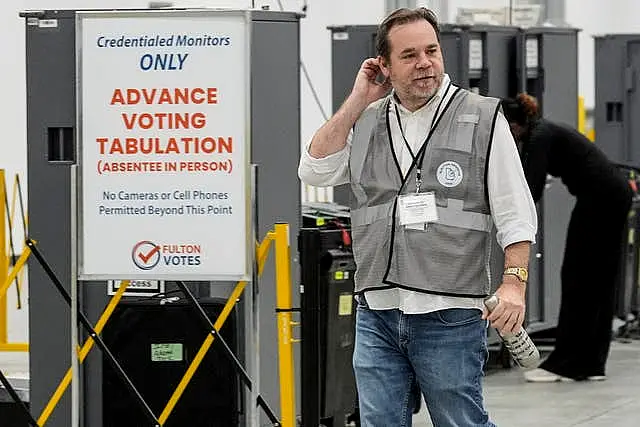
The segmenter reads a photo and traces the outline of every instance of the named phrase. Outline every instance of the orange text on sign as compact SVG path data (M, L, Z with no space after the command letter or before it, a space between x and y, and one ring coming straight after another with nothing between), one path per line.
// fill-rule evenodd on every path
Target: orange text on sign
M96 138L99 148L99 154L106 155L122 154L126 155L147 154L194 154L233 153L233 137L228 137L183 137L179 138L171 137L165 141L158 137L138 138L111 138L102 137Z
M134 88L128 88L124 89L118 88L114 90L110 104L115 105L160 104L218 104L218 92L217 88L204 88L198 87L196 88L144 88L140 89Z

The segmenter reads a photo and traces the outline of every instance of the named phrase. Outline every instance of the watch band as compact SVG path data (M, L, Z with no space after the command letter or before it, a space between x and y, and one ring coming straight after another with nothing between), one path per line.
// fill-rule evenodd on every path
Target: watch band
M503 273L505 275L513 275L517 277L521 282L525 282L525 284L528 280L528 271L526 268L522 267L506 267Z

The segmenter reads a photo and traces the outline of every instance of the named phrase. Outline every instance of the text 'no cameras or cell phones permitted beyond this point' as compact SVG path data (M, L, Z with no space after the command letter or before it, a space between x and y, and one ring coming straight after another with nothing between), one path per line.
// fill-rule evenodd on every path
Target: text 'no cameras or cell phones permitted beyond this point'
M102 201L98 207L99 214L105 216L154 216L158 217L171 216L233 216L233 207L231 203L231 197L229 193L212 191L175 189L170 191L162 192L131 192L123 190L104 190L102 194Z

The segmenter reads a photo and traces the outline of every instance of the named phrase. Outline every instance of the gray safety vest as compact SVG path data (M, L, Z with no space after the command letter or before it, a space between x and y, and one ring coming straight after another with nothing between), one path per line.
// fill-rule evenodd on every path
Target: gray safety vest
M352 236L357 270L355 276L356 292L396 287L444 295L474 297L485 297L490 291L490 259L493 222L491 217L486 186L486 169L495 120L499 109L499 100L474 94L459 88L446 104L442 104L440 116L435 118L430 137L422 149L426 150L422 166L422 183L420 192L435 192L439 220L420 230L408 228L399 224L397 200L398 194L416 193L416 159L403 180L390 138L388 106L391 98L386 97L370 105L363 113L355 124L350 155Z

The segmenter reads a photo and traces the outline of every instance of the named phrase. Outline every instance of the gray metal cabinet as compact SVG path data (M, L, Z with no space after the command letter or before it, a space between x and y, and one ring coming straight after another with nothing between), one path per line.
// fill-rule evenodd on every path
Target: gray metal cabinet
M638 88L640 81L640 34L617 34L595 37L595 100L595 127L596 143L612 161L640 166L640 121L636 119L640 116L640 96L638 96Z
M577 127L578 83L577 58L577 36L578 30L570 28L532 28L522 31L519 46L521 89L538 99L543 117ZM561 285L560 274L569 219L575 200L558 179L551 179L538 206L538 220L539 230L536 244L532 247L531 268L532 272L528 288L528 330L535 331L551 329L557 324L561 294Z

